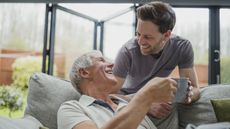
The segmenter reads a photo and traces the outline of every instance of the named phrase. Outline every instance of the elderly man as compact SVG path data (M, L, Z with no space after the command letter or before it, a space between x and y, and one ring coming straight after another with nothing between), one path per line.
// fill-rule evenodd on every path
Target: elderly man
M147 116L145 116L153 102L159 103L160 102L170 103L174 97L176 90L176 82L169 78L155 78L146 83L144 87L138 91L136 95L132 99L128 104L124 99L111 94L115 86L117 86L117 81L115 77L112 72L113 65L105 60L102 55L100 51L94 51L83 55L77 59L75 61L71 70L70 75L70 79L74 88L78 90L82 95L78 101L74 100L63 103L59 109L58 114L58 129L123 129L154 129L156 128Z

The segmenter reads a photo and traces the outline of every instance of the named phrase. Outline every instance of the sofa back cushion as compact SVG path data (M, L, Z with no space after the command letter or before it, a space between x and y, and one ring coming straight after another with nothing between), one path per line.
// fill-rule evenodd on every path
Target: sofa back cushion
M10 119L12 118L2 117L0 115L0 129L41 129L39 128L43 127L41 123L35 118L31 116L25 116L22 118L14 119L16 118Z
M69 81L63 80L59 78L42 73L36 73L31 76L29 83L29 91L27 101L27 105L25 113L25 115L31 115L40 121L42 124L50 129L57 129L57 112L59 108L62 103L68 100L74 100L72 99L78 100L80 96L80 94L74 89Z
M217 121L212 105L210 101L212 99L217 99L230 98L230 94L229 93L230 89L230 85L211 85L201 89L201 96L199 100L191 105L186 105L180 104L178 105L178 109L179 123L180 129L184 129L188 124L193 124L197 126L203 124L213 123L217 122Z

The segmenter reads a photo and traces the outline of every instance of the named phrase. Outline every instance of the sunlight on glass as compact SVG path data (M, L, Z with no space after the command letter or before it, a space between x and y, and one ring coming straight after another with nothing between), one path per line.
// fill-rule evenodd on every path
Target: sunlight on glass
M230 9L221 9L220 12L220 45L221 59L220 64L221 62L221 83L230 83L230 65L230 50L229 52L230 46L230 36L229 38L230 32L230 24L229 20L230 16Z
M100 20L114 14L114 13L118 13L117 12L125 9L131 6L132 4L103 4L104 3L100 4L92 3L89 3L85 4L60 4L61 6L68 7L68 8L81 13L92 17L96 19Z
M117 14L119 14L125 10L129 10L129 8L133 5L131 4L60 4L60 5L68 8L78 12L96 19L99 21L103 21L106 19L105 23L104 24L104 35L103 40L104 38L104 44L103 49L104 55L113 60L117 54L117 53L121 46L131 38L134 34L133 21L134 23L134 11L132 10L126 12L126 11L120 15ZM100 32L98 27L98 38L97 43L97 45L99 49L100 36ZM87 28L87 26L84 27Z
M209 20L208 15L209 17L209 11L208 9L188 8L175 8L176 16L177 18L176 25L173 32L176 34L181 36L187 39L192 43L194 51L195 57L195 63L202 64L208 64L208 34L209 36L208 30Z
M198 8L174 8L175 10L177 19L175 29L174 27L173 33L183 37L184 38L189 40L192 44L194 52L194 57L195 67L199 80L199 86L203 86L207 85L208 81L208 53L209 49L208 48L209 40L208 35L209 37L209 11L208 9Z
M0 48L19 50L34 50L41 51L43 43L44 24L45 12L45 5L43 4L0 4L0 22L1 20L0 27Z

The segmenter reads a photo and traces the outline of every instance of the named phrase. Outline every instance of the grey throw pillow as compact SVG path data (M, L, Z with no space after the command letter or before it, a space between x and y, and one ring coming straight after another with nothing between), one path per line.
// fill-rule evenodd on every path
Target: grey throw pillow
M34 73L36 74L32 75L29 84L29 91L27 101L27 105L25 113L31 115L40 121L42 124L50 129L57 129L57 112L59 108L62 103L68 100L74 100L72 99L78 100L80 96L80 94L74 89L69 81L62 80L56 77L52 76L42 73Z
M196 102L191 105L187 105L179 104L178 107L178 111L179 123L180 129L184 129L189 123L197 126L202 124L213 123L217 122L217 120L213 109L210 100L212 99L229 98L230 96L229 92L230 90L230 85L211 85L202 89L201 90L201 96L200 100Z

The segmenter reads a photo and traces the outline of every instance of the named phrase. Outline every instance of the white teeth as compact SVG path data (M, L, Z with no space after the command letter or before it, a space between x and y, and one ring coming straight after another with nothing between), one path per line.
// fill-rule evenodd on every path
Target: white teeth
M148 48L148 46L145 46L141 45L141 48L144 49Z
M110 74L114 73L112 71L108 70L109 71L104 71L109 74Z

